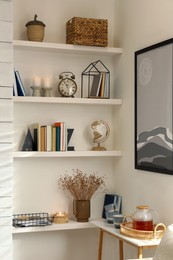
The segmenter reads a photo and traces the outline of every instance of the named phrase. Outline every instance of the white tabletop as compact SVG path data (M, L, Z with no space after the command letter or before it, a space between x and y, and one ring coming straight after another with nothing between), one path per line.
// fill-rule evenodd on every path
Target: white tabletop
M107 223L106 220L92 220L92 223L98 227L114 235L119 239L131 244L132 244L137 247L150 247L159 245L161 239L149 239L145 240L132 238L121 234L119 229L115 229L114 225L112 224Z

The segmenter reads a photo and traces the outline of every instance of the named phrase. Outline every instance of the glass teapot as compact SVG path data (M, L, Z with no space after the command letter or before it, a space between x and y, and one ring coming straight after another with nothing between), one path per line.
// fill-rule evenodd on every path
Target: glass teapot
M149 206L145 205L140 205L136 207L136 210L133 216L133 228L138 230L151 231L153 230L153 212L150 208L149 210Z

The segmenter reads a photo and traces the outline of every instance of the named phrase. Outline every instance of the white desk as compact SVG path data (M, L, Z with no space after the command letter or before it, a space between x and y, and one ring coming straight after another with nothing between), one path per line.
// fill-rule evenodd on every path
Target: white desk
M102 258L103 239L104 232L110 235L119 240L119 260L124 260L123 249L123 244L124 242L129 244L137 248L138 250L138 258L142 259L143 249L151 248L153 247L157 247L159 244L161 239L142 240L138 239L131 238L126 236L122 234L120 234L120 230L114 228L113 224L109 224L104 220L93 220L92 223L97 226L100 230L99 239L98 256L98 260L101 260Z

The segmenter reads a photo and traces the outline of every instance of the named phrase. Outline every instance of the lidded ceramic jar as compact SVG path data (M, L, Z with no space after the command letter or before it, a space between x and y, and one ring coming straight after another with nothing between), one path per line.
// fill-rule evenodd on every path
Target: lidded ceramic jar
M133 228L139 230L152 231L153 229L153 217L152 210L149 209L149 206L145 205L140 205L136 207L136 212L134 213L133 220Z
M37 15L35 15L33 21L29 21L26 25L27 29L27 36L29 41L35 41L42 42L44 38L45 26L46 26L42 21L38 21L37 19Z

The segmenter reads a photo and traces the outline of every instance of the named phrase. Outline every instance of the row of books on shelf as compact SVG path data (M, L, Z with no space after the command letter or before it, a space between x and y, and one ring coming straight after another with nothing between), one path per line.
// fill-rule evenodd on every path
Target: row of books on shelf
M95 75L94 74L92 83L89 97L92 98L100 97L101 98L109 98L110 78L110 74L107 72L101 72Z
M33 150L38 151L49 151L47 152L56 151L61 151L74 150L74 146L68 146L70 140L74 129L66 129L66 125L65 122L55 122L54 124L46 125L41 125L38 123L33 124Z
M14 70L13 85L13 96L26 96L26 93L24 85L19 72L18 70Z

